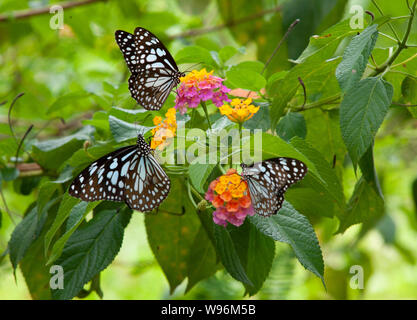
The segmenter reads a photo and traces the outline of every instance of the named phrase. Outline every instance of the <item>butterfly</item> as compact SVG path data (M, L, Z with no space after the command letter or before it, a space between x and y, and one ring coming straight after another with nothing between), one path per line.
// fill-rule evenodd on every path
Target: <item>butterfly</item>
M137 27L133 34L120 30L115 31L115 38L118 45L123 54L131 75L128 81L129 89L132 97L147 110L159 110L163 105L172 89L180 83L180 78L185 76L185 73L179 71L177 66L172 56L160 40L153 34L149 31L141 27Z
M144 212L151 211L162 203L169 193L170 187L170 179L153 156L151 147L145 140L143 136L139 134L136 145L123 147L100 158L86 168L74 179L69 188L69 194L84 201L108 200L113 201L125 202L129 208L138 210Z
M291 158L279 157L255 163L251 165L241 164L242 170L241 176L247 183L249 192L255 212L262 216L268 216L276 214L281 207L284 200L284 193L291 185L304 178L307 172L307 166L302 162L296 159Z

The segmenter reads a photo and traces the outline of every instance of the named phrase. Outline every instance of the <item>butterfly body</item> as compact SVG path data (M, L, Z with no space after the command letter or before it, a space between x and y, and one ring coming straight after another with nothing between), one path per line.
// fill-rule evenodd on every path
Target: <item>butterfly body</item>
M159 110L163 105L172 89L178 85L181 77L186 75L179 71L174 59L160 40L153 34L144 28L138 27L133 34L120 30L116 30L115 38L123 54L131 75L128 81L129 89L133 98L147 110Z
M277 213L282 206L284 199L284 193L291 185L304 178L307 171L307 166L302 162L296 159L281 157L258 162L251 165L241 164L242 170L241 176L247 183L253 206L256 213L262 216L269 216Z
M151 211L160 205L167 196L170 189L170 180L152 154L152 150L141 134L139 134L136 145L129 146L121 148L98 159L82 171L74 180L69 188L69 194L84 201L92 201L105 200L125 202L131 209L135 209L144 212Z

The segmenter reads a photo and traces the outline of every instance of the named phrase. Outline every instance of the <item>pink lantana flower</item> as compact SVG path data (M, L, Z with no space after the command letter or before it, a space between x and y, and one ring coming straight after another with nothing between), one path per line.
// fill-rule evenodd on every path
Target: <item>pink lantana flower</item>
M177 92L178 94L175 101L175 108L178 109L181 114L185 114L188 106L190 108L195 108L199 105L201 101L206 101L211 100L218 107L222 106L226 102L231 102L226 93L231 90L222 84L224 79L212 75L214 71L207 72L205 68L199 71L194 70L185 76L180 78L180 86Z
M211 202L216 209L213 213L213 221L217 224L226 227L228 222L236 226L242 225L247 215L254 216L254 211L249 194L246 181L242 180L240 176L237 173L235 169L229 169L226 174L221 176L210 183L208 190L205 195L205 199Z

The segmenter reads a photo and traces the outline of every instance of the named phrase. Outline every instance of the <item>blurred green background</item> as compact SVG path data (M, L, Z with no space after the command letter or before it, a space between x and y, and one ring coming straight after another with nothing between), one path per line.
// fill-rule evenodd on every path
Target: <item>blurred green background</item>
M11 137L7 121L7 106L17 93L25 92L13 111L15 135L22 136L29 125L33 124L39 139L66 134L94 112L108 109L113 105L134 106L134 102L130 97L125 83L127 68L114 39L114 31L120 29L132 32L137 25L148 28L166 43L173 55L186 45L196 44L215 51L228 44L242 49L241 60L266 60L291 22L298 17L301 21L277 56L268 72L288 69L292 66L288 59L296 59L306 46L311 35L317 34L347 16L352 5L359 4L379 16L371 1L313 0L263 1L181 0L107 0L64 10L65 29L53 31L48 25L53 14L44 14L27 18L0 22L0 102L7 100L7 104L0 107L0 152L7 153ZM399 108L392 111L378 134L375 146L375 160L386 200L386 214L367 228L355 224L343 234L334 236L338 224L337 220L324 218L318 221L312 221L323 251L327 292L319 280L298 263L287 245L277 242L277 253L271 273L262 290L250 299L417 299L417 222L416 218L417 168L417 122L409 120L406 110ZM244 288L223 271L200 283L184 296L185 283L170 296L168 284L147 243L143 214L135 212L133 218L126 231L122 249L111 266L102 273L101 284L105 299L242 299ZM31 299L23 278L18 268L15 281L10 263L7 257L0 260L0 299ZM16 194L12 184L3 181L2 188L10 211L16 214L14 220L19 221L28 205L36 198L32 192L25 196ZM16 10L41 8L56 2L46 1L3 0L0 4L0 15L7 15ZM14 225L5 211L4 201L0 201L2 216L0 232L0 253L5 250ZM407 15L406 1L377 1L387 16ZM354 264L364 268L364 289L353 289L350 285L351 278L350 269ZM346 198L350 195L356 180L352 167L344 171L344 183ZM120 95L107 100L106 93L109 87L120 86ZM417 27L411 32L410 43L417 43ZM396 27L405 28L404 21L398 21ZM86 299L100 299L94 292ZM65 118L65 124L61 123L57 117Z

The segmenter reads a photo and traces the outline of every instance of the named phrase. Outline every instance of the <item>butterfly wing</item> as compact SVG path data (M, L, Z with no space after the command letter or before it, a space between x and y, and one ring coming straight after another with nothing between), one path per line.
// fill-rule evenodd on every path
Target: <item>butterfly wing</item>
M170 187L170 182L169 178L159 164L151 154L143 154L140 150L138 145L135 145L122 148L106 155L91 164L78 175L71 184L69 188L69 194L84 201L96 201L100 200L123 201L131 208L144 212L150 211L159 206L169 193Z
M284 193L290 186L303 178L307 172L307 166L302 162L295 159L282 157L267 160L262 162L256 163L250 167L244 168L242 174L248 183L248 187L254 209L256 213L262 216L269 216L277 213L282 206L284 199Z
M150 211L159 206L169 193L170 187L170 182L169 178L159 164L151 154L145 156L141 156L133 158L130 164L129 170L126 182L126 202L129 207L143 212Z
M115 34L116 40L123 54L129 69L132 74L129 79L129 89L133 98L147 110L158 110L162 107L172 89L179 81L179 71L174 59L160 40L154 34L143 28L137 27L133 35L124 31L118 30Z
M86 168L74 179L69 188L69 194L74 197L79 198L84 201L96 201L101 200L120 201L124 201L124 183L125 177L121 174L124 170L125 166L130 162L130 158L136 151L136 145L121 148L100 158L91 164Z

